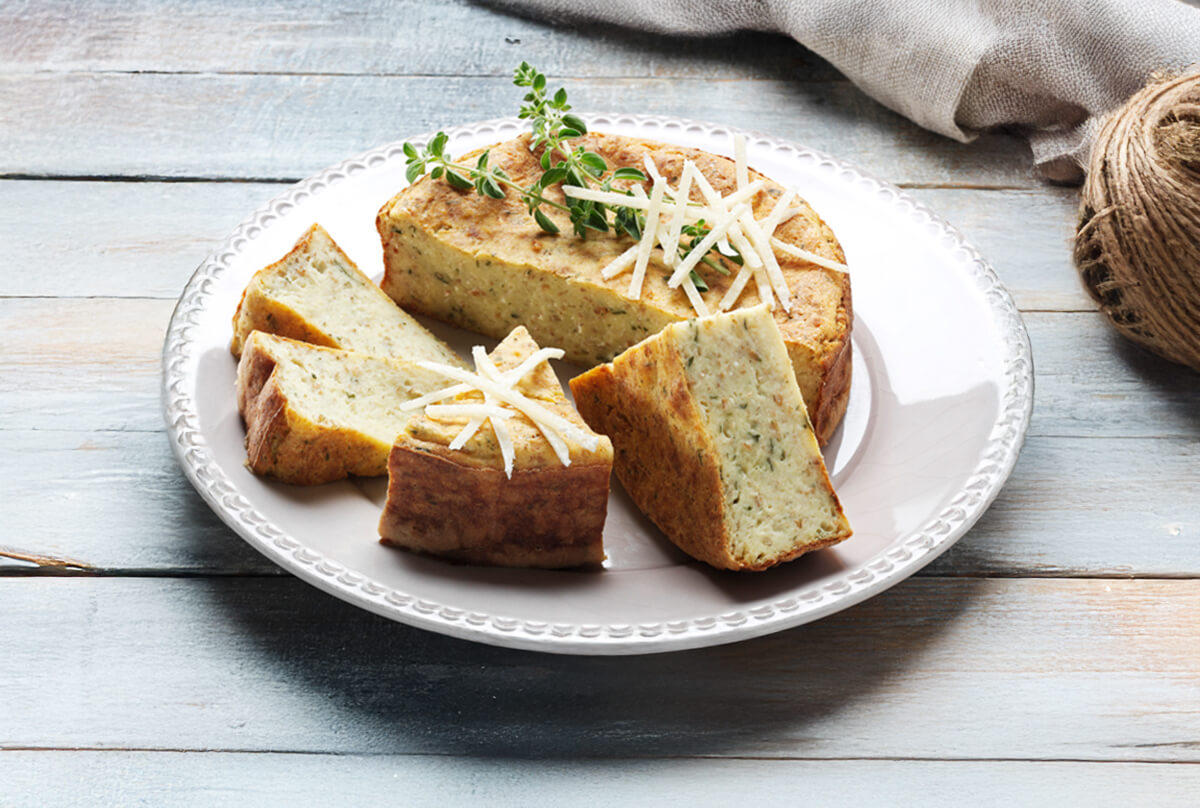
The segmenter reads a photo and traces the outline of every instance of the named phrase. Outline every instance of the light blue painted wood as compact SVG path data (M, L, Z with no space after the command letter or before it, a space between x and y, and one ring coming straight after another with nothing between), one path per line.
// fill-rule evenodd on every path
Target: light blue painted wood
M259 806L394 804L410 808L478 805L495 806L602 806L668 804L721 807L745 803L760 808L793 808L797 805L975 807L979 808L1059 804L1122 808L1141 805L1150 797L1156 807L1193 806L1200 783L1200 765L1118 764L994 761L827 760L787 761L700 759L574 761L464 758L455 756L325 755L141 752L20 752L0 753L0 765L6 767L6 794L11 798L32 797L42 807L94 805L209 806L216 804L252 804Z
M0 747L304 751L371 754L418 753L509 757L670 757L1043 759L1200 762L1196 739L1200 705L1200 581L912 579L865 603L809 626L730 646L635 658L562 657L481 646L386 622L289 578L0 578L0 624L5 648L0 664Z
M0 174L63 176L142 176L298 179L369 149L429 130L517 113L522 93L507 78L305 75L35 74L0 75L0 108L23 110L22 116L0 118ZM1016 139L994 134L973 145L956 144L907 122L866 97L849 82L804 83L784 80L653 78L580 79L566 83L576 110L671 115L724 123L787 138L847 159L893 182L1033 186L1027 147Z
M579 27L521 17L501 10L498 5L456 0L273 1L250 4L228 0L185 0L132 6L112 0L94 0L86 4L9 3L0 9L0 31L8 32L8 46L0 51L0 72L103 71L384 74L508 76L519 61L527 60L553 76L595 77L668 76L715 78L787 78L799 81L828 79L837 75L831 66L786 37L751 33L710 39L669 37L592 25ZM218 42L222 47L195 47L198 42Z
M125 296L176 298L194 270L238 223L287 188L275 183L172 183L0 181L0 208L9 213L0 220L0 238L7 246L12 265L30 268L26 271L0 274L0 296ZM1073 189L1006 190L982 192L976 190L919 188L911 192L952 223L957 225L995 267L1021 309L1091 310L1095 308L1080 285L1071 262L1069 247L1078 195ZM89 215L73 218L71 228L62 227L63 211L85 208Z
M107 430L157 431L162 425L159 401L159 354L174 301L153 299L0 299L0 429ZM1117 336L1100 313L1088 312L1063 314L1031 312L1024 317L1031 336L1036 375L1035 410L1029 434L1042 436L1083 437L1177 438L1185 442L1200 439L1200 376L1142 351Z
M946 554L922 571L921 575L1200 576L1200 512L1195 503L1196 469L1200 467L1200 444L1162 439L1051 438L1035 437L1029 440L1013 475L981 521ZM43 557L50 573L60 574L62 559L80 562L108 574L283 574L222 524L184 480L162 432L99 432L0 430L0 455L10 460L0 467L0 489L5 492L4 529L0 535L0 553ZM0 560L0 571L28 571L30 564Z

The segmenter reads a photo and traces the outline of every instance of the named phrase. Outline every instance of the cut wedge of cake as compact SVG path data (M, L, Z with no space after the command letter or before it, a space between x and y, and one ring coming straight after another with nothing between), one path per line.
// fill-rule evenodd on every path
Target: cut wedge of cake
M585 240L575 237L566 214L544 205L542 209L561 229L560 236L543 232L514 192L499 200L452 188L447 182L426 176L402 191L381 208L376 222L384 248L385 275L380 285L402 308L499 339L517 324L524 324L538 343L564 348L567 360L586 366L605 361L669 324L696 316L685 290L669 286L670 269L663 264L660 250L650 260L637 296L631 293L630 274L602 277L633 241L613 232L590 232ZM844 415L850 384L852 307L849 275L775 248L783 283L790 291L790 311L778 306L773 312L820 440L827 440ZM635 138L590 133L571 142L604 158L609 167L645 168L647 157L664 180L677 189L688 160L719 195L730 195L738 186L734 161L702 151ZM775 239L827 263L845 264L844 254L832 231L809 205L798 199L787 204L797 210L774 230ZM502 168L518 185L528 186L544 174L538 154L530 151L528 134L488 148L489 165ZM750 170L747 179L764 183L747 201L754 217L764 220L787 193L782 186ZM703 294L713 312L736 280L737 266L728 276L699 266L709 290ZM738 308L763 303L752 282L736 297ZM550 186L544 193L555 202L563 202L561 186ZM690 199L703 201L697 183L691 183ZM473 165L479 152L456 158Z
M350 259L319 224L313 224L285 257L257 272L246 287L233 319L234 335L230 350L238 357L249 334L257 330L318 345L414 361L427 359L460 365L460 357L392 301Z
M328 348L255 331L248 336L238 365L237 382L237 403L246 427L247 462L253 472L292 484L315 485L351 476L379 476L386 473L387 458L395 439L412 415L399 405L444 385L444 378L413 364L395 359Z
M503 422L500 433L485 421L460 448L449 448L470 420L467 416L434 418L422 413L413 418L398 437L389 459L389 490L379 529L383 543L463 562L514 567L560 568L599 564L605 558L602 541L613 456L610 440L591 432L567 399L550 365L535 356L540 350L524 328L518 327L489 355L499 373L521 373L523 363L537 362L510 388L579 436L589 438L593 449L569 438L558 445L570 465L565 465L543 430L532 419L514 410ZM483 405L483 394L473 390L439 402L451 405ZM503 440L510 442L511 451L505 450ZM455 383L446 378L443 388Z
M682 550L716 568L759 571L845 539L852 534L829 478L779 331L771 315L761 306L674 324L618 356L611 364L602 365L570 381L577 408L592 428L609 436L615 447L614 471L638 507Z

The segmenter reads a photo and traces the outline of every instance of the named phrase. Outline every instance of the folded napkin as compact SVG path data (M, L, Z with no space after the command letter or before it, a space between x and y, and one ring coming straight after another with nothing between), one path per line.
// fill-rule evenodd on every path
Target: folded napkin
M831 63L870 96L928 129L967 142L983 131L1000 127L1014 128L1028 136L1037 168L1048 179L1067 182L1081 180L1100 115L1120 105L1156 71L1179 69L1200 61L1200 10L1177 0L915 0L904 2L868 0L498 0L502 6L558 18L590 19L677 35L720 35L743 29L786 33Z

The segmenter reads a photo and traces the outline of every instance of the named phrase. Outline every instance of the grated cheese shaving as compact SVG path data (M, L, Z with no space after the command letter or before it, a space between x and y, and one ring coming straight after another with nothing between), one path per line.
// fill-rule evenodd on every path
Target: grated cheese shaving
M678 246L688 209L691 186L696 168L693 161L687 160L684 165L675 197L676 202L669 227L668 238L663 244L663 249L668 267L673 267L679 262Z
M619 275L634 265L637 259L639 248L639 244L634 244L602 269L601 274L602 279L610 279Z
M749 210L749 203L744 203L728 214L720 221L713 224L712 228L709 232L697 245L675 268L668 282L669 288L677 288L688 274L718 241L724 237L726 233L742 214Z
M782 308L786 311L790 311L790 292L772 248L769 237L765 235L752 213L746 213L740 220L750 240L763 259L766 275Z
M632 299L639 299L651 250L656 239L659 219L666 184L659 176L654 182L646 215L646 221L638 247L638 254L630 284L628 294Z
M749 184L747 160L746 155L746 144L744 135L736 134L733 141L734 146L735 166L735 177L738 189L742 189Z
M841 272L848 272L849 269L847 265L794 246L777 238L772 237L771 242L773 247L822 267Z
M511 433L505 423L519 412L538 428L562 464L567 467L571 463L569 449L565 441L569 440L592 452L599 446L599 437L585 431L515 389L516 385L544 361L563 357L564 351L554 348L541 348L509 371L500 371L482 346L475 346L472 350L476 373L451 366L429 361L417 362L419 366L459 383L401 404L400 408L405 411L423 408L426 416L435 420L467 417L469 421L449 445L450 450L460 450L485 422L490 424L500 449L506 476L511 479L515 457ZM465 394L476 393L482 395L482 400L469 400L446 404L433 403Z
M765 218L755 219L751 200L767 185L765 179L750 180L745 136L735 134L733 148L736 189L723 197L690 159L684 161L677 188L673 190L649 154L642 161L651 183L649 195L640 184L632 184L629 193L568 186L562 190L570 197L644 211L644 227L640 241L620 254L601 270L601 277L607 281L633 268L626 296L639 300L652 251L656 245L662 249L662 262L670 271L667 287L682 289L696 313L703 316L710 310L689 275L714 248L727 258L741 257L741 266L716 308L721 312L733 307L753 279L761 301L772 308L777 303L787 312L791 307L791 294L776 252L790 254L830 270L847 271L845 265L782 241L773 235L779 227L803 210L791 204L798 198L795 190L785 190ZM703 220L710 230L685 256L679 256L684 227ZM692 189L697 189L704 203L691 202Z

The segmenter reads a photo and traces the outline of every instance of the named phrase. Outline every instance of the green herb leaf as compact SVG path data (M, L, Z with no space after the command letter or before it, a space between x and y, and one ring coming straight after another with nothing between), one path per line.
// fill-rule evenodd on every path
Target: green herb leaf
M407 180L410 184L414 182L425 173L425 164L421 161L417 161L413 162L409 162L407 167L406 174Z
M470 180L458 173L452 170L447 170L445 174L448 183L453 187L459 190L472 190L473 184Z
M607 169L607 163L600 155L594 152L585 152L579 157L579 161L593 176L600 177Z
M556 224L542 210L538 209L533 212L535 220L542 230L551 234L557 234L561 231Z
M448 140L448 136L443 132L438 132L430 142L427 147L428 152L432 155L441 158L444 154L444 150Z
M409 161L419 159L419 155L415 146L408 142L403 143L403 151Z
M698 292L705 292L709 290L709 287L702 277L694 270L693 270L688 274Z
M631 180L641 182L645 182L648 178L644 172L636 168L628 167L622 167L617 169L613 173L612 178L620 180Z
M586 124L579 116L572 114L567 114L562 117L563 124L579 133L584 134L588 131ZM566 97L565 90L560 90L563 96L564 102Z

